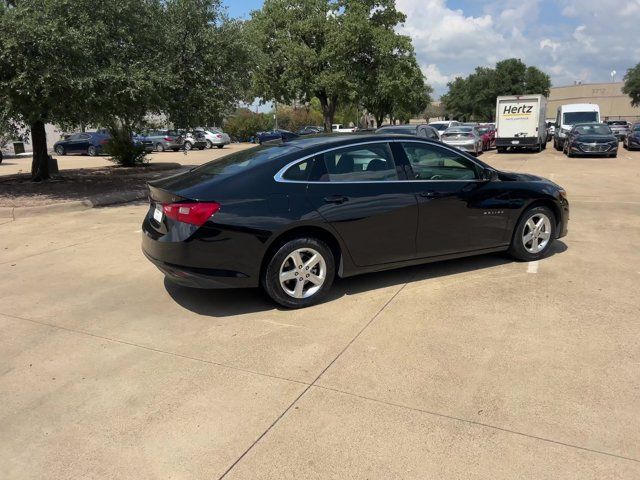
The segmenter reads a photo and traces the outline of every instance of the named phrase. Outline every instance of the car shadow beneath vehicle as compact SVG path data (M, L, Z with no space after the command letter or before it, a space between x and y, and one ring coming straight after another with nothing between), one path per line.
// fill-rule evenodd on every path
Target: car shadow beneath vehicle
M514 261L502 253L497 253L432 263L361 275L344 279L337 278L325 302L333 301L345 296L355 295L374 290L410 283L492 268L511 263ZM273 303L260 288L207 290L185 287L176 284L165 278L164 283L165 289L174 301L184 308L200 315L215 317L223 317L276 310L288 310ZM567 251L568 247L563 241L555 241L548 257Z

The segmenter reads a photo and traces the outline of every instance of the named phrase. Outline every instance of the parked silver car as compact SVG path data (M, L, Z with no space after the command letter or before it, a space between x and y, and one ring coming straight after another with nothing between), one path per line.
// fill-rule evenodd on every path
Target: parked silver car
M469 152L477 156L482 150L483 141L479 132L475 126L458 126L447 129L441 136L441 141L449 145L457 148L461 150Z
M150 141L153 145L155 151L162 152L168 150L177 151L182 148L182 139L177 131L173 130L161 129L163 130L148 130L143 132L140 136L144 138L146 141Z
M629 122L622 120L613 120L606 122L616 137L619 141L623 141L628 134L630 129L630 125Z
M226 145L229 145L231 142L229 135L225 133L220 129L211 127L207 128L196 128L195 131L203 134L205 138L207 148L213 148L214 146L218 148L222 148Z

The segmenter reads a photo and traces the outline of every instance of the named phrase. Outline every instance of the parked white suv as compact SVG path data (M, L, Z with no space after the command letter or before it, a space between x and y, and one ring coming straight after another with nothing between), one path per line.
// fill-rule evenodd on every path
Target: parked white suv
M207 148L212 148L215 146L218 148L222 148L226 145L231 143L229 135L225 133L221 130L216 128L196 128L195 130L202 133L205 137Z
M347 127L342 124L332 124L332 132L335 133L352 133L356 131L358 127Z

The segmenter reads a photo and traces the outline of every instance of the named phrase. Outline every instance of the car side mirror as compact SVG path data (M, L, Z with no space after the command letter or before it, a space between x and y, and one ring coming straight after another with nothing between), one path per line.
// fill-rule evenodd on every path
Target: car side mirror
M482 171L481 178L483 180L489 182L491 182L499 180L499 176L497 171L492 169L486 168Z

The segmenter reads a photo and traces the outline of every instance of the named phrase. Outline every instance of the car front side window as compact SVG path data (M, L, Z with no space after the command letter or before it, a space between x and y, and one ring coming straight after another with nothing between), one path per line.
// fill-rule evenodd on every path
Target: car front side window
M403 142L401 144L417 180L473 180L478 179L478 167L470 160L457 153L435 145L424 145L412 142Z
M321 182L377 182L398 180L398 174L391 150L387 143L377 143L373 144L334 150L321 154L317 157L319 166L314 179Z

